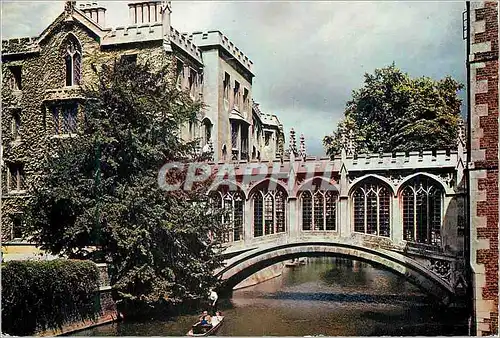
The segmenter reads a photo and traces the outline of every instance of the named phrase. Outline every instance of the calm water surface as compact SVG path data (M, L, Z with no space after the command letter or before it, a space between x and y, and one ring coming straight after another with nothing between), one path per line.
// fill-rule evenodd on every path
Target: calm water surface
M219 300L219 307L227 318L217 333L218 336L304 336L309 335L342 336L392 335L467 335L466 311L440 308L415 287L408 283L401 277L386 271L377 269L360 262L330 258L310 259L306 265L292 268L285 268L283 275L255 286L235 291L231 299ZM184 336L199 315L194 314L181 316L163 321L127 322L106 325L77 333L78 336Z

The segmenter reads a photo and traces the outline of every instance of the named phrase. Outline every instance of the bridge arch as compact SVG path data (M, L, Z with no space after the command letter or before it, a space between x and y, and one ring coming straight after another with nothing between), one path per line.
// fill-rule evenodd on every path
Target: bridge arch
M225 267L215 272L216 276L222 281L226 290L230 290L239 283L256 272L279 262L305 256L312 257L326 256L348 258L365 262L383 269L388 270L405 277L410 282L418 287L428 294L435 297L445 304L449 303L454 294L453 288L435 273L416 261L406 256L389 250L368 248L352 244L329 242L306 242L302 243L292 243L249 250L228 260Z

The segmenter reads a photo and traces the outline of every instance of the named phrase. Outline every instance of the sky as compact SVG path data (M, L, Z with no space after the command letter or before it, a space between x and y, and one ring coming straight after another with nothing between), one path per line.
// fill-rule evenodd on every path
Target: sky
M466 79L465 64L465 45L462 39L462 13L465 8L465 1L443 1L417 2L375 1L371 2L315 1L288 2L282 1L174 1L172 3L172 26L182 32L220 30L254 62L253 98L265 113L276 114L283 123L287 142L290 128L294 128L298 137L304 133L308 155L325 156L322 140L324 136L332 132L343 115L346 102L350 99L352 91L361 87L363 83L363 75L395 62L396 66L413 76L428 76L437 79L450 75L464 84ZM36 36L63 11L64 1L20 1L10 2L2 0L1 9L2 39L26 36ZM114 1L98 1L107 8L107 26L122 26L128 24L128 2ZM466 97L463 91L459 96Z

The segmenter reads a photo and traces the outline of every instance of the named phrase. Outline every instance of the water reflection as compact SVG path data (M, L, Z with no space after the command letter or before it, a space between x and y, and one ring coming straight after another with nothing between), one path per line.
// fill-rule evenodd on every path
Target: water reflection
M219 306L226 316L226 320L216 335L223 336L266 336L345 335L463 335L467 333L465 325L465 313L449 310L443 311L435 306L431 300L401 277L389 272L374 268L364 263L342 259L320 258L309 260L307 264L285 269L281 276L260 284L235 291L231 299L221 300ZM196 319L196 315L184 315L171 320L136 323L125 322L84 331L77 335L121 335L148 336L185 335L191 325Z

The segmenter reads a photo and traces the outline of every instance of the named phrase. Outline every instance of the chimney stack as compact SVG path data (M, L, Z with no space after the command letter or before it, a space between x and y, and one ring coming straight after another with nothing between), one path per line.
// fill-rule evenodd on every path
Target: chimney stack
M161 13L162 1L158 0L140 1L132 1L128 3L129 9L129 15L131 24L151 24L158 23L162 22L162 15Z
M96 23L100 26L104 28L105 26L105 16L106 8L99 6L97 2L93 1L91 2L89 1L81 4L79 9L84 12L85 15Z
M143 0L129 1L129 15L131 24L137 25L146 24L156 24L161 23L162 25L163 46L166 52L171 52L170 38L171 22L170 18L171 14L171 1L157 0L151 0L147 1Z

